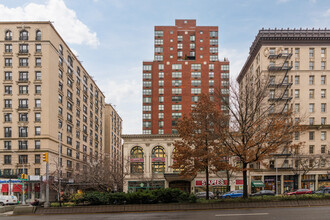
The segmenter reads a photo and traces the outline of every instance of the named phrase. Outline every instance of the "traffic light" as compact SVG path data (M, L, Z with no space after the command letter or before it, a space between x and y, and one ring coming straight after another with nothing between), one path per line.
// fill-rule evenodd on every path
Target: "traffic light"
M48 159L48 153L43 153L43 162L44 160L47 164L49 160Z
M27 174L21 174L21 179L27 179Z

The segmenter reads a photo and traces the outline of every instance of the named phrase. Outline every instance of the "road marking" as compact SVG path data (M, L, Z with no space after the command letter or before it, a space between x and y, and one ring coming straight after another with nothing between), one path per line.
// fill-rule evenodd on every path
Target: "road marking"
M246 216L261 215L267 215L270 213L243 213L241 214L219 214L214 216L218 217L233 216Z

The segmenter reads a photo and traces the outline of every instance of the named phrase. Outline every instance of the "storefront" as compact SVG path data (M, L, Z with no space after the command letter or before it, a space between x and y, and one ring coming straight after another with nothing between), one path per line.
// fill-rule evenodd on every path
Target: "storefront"
M243 180L237 180L231 181L230 188L228 191L227 186L227 180L225 179L212 179L210 180L209 181L209 187L210 191L214 193L216 195L225 193L231 190L233 190L233 184L235 188L235 190L242 189L243 187ZM206 180L195 180L195 193L200 192L206 191Z
M318 177L318 185L317 189L319 189L323 187L330 187L330 174L319 174Z
M156 189L165 188L165 181L128 181L128 192L134 192L142 190L151 190Z
M261 191L265 186L264 182L262 181L262 177L260 176L252 176L251 179L251 192L254 193Z
M288 192L293 191L297 189L298 189L298 175L284 175L283 180L283 192Z
M267 190L271 190L276 192L276 186L275 182L276 176L264 176L264 182L265 186L264 189ZM277 186L279 190L281 186L281 176L277 176Z
M315 175L302 175L301 180L301 188L306 189L315 190Z

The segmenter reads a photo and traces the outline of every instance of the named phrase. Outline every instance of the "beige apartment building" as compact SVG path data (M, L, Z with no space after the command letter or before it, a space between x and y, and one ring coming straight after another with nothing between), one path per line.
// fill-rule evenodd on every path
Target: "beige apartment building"
M330 156L329 140L330 128L329 124L330 118L330 91L329 87L330 79L330 70L329 66L330 62L330 30L300 29L261 29L251 47L249 56L237 79L238 83L242 86L246 83L252 83L258 86L258 83L267 83L269 95L265 104L266 105L272 104L270 111L276 113L276 109L282 107L285 109L292 108L295 114L295 120L301 120L302 124L306 125L307 130L301 133L296 133L292 140L295 142L304 142L303 146L299 151L299 155L289 151L285 152L279 152L280 154L269 159L269 167L265 167L259 164L253 166L251 173L250 180L261 180L267 189L275 189L276 169L278 174L277 183L279 193L289 190L300 188L307 188L315 190L322 186L330 186Z
M111 169L116 172L122 173L123 163L123 151L122 136L121 138L122 132L122 119L117 112L114 107L110 104L106 104L105 107L105 154L109 157L111 162L111 167L108 169Z
M0 161L2 174L7 174L17 169L19 173L26 173L36 179L41 176L45 175L45 162L42 162L42 153L49 152L50 176L58 168L59 154L63 181L69 181L75 173L83 170L87 162L95 160L103 155L105 151L104 138L104 130L105 108L104 95L73 53L55 29L51 22L0 22L0 54L2 60L0 66L0 108L2 112L0 131Z
M175 162L172 157L175 148L173 142L180 139L179 135L169 134L133 134L131 135L123 135L124 145L124 172L125 176L124 183L124 192L133 192L139 190L166 188L178 188L186 192L195 193L206 190L206 178L204 172L199 173L195 176L183 178L180 174L180 170L171 168L171 167ZM212 173L209 180L210 191L217 193L223 193L227 191L227 177L224 171L216 174ZM242 189L243 185L243 179L239 172L231 175L230 184L231 190L235 190Z

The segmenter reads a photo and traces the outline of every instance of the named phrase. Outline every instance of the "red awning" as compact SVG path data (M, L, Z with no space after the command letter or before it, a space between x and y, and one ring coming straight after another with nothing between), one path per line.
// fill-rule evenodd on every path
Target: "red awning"
M13 184L13 192L22 192L22 185L17 184Z
M8 193L9 191L9 189L8 184L2 184L1 192L4 193Z

